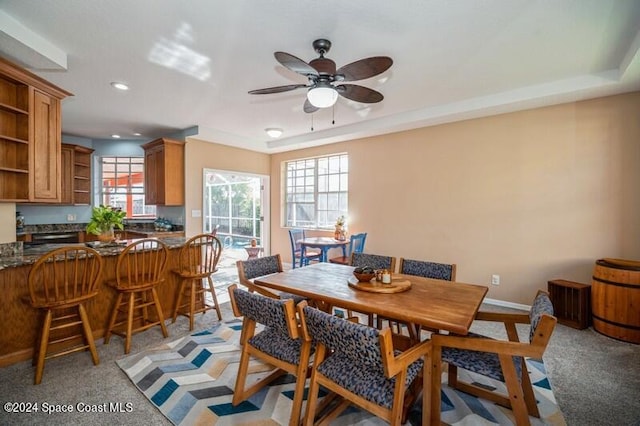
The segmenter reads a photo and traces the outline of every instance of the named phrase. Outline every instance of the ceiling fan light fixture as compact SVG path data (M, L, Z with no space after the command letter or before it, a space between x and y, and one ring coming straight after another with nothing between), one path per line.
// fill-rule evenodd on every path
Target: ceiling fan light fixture
M277 138L281 136L283 132L283 130L278 128L266 128L265 131L271 138Z
M338 98L338 92L333 86L329 85L318 85L310 89L307 94L307 98L312 105L318 108L325 108L333 106L336 102Z

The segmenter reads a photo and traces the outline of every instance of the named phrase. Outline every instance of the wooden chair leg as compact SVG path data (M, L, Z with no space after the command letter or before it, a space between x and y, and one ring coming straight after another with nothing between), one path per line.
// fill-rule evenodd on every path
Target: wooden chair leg
M83 304L79 304L78 309L82 324L85 339L89 348L94 365L98 365L100 361L97 352L91 328L88 316L84 307Z
M248 370L248 363L250 357L246 348L246 341L242 348L239 366L232 400L232 405L235 406L239 404L243 399L242 399L244 392L244 386Z
M196 289L197 283L197 279L190 279L190 288L189 311L189 329L191 332L194 328L194 319L196 308L196 295L197 291Z
M182 303L182 299L185 288L185 280L181 279L175 307L173 311L172 318L172 323L175 323L178 313L178 311Z
M525 425L530 425L529 416L524 397L521 384L518 379L516 370L511 355L498 354L502 368L512 411L516 420L516 424L520 426Z
M36 385L40 384L42 379L46 355L47 350L48 346L49 336L52 319L52 313L51 309L48 309L45 314L38 352L34 382L35 386Z
M537 405L536 400L531 381L527 368L527 365L524 356L521 360L521 372L522 376L521 379L521 383L524 395L525 402L529 413L529 415L540 418L540 414Z
M305 386L307 375L308 365L301 363L297 366L296 377L296 384L289 425L299 425L301 421L301 412ZM307 347L303 347L301 351L300 359L308 359L310 352L310 348L308 344Z
M114 308L113 308L108 326L103 340L104 344L108 344L109 343L113 328L116 322L120 305L122 304L123 293L118 292L118 293Z
M162 332L164 338L168 338L168 331L165 324L165 321L160 301L155 288L152 288L151 291L154 302L154 305L156 309L156 312Z
M132 332L133 328L133 323L135 304L135 295L132 291L129 295L127 307L127 317L125 337L125 354L128 354L130 352Z
M212 280L211 276L208 276L207 278L214 305L218 318L219 321L222 320L221 310L220 309L215 290L215 287Z

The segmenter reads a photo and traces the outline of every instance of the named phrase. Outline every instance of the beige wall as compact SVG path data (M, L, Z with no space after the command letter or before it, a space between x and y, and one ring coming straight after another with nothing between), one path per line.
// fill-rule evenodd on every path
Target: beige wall
M640 119L640 92L630 94L556 106L432 127L273 155L271 159L271 252L281 253L288 262L291 258L287 230L281 226L281 161L337 152L348 152L350 157L349 194L349 232L368 232L365 252L456 263L458 281L488 285L492 274L500 274L502 284L490 287L489 298L528 304L538 288L545 288L549 279L560 278L589 283L594 261L602 257L640 258Z
M185 197L185 227L186 235L190 236L202 232L203 228L202 217L196 218L192 217L192 210L202 210L203 186L203 172L204 168L270 175L270 162L269 155L265 154L202 141L189 137L185 146L185 184L186 190Z

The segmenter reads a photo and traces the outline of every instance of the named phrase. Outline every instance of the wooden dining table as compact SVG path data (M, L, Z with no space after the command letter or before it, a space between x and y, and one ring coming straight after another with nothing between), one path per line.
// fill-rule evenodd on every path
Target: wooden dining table
M305 297L323 305L323 309L330 311L334 306L363 313L375 314L390 319L462 335L467 334L488 290L486 286L426 278L401 274L394 274L393 279L411 282L408 290L395 293L376 293L357 289L347 283L353 279L353 267L339 264L327 263L318 263L304 267L256 278L253 284ZM431 382L431 375L440 373L439 360L432 362L434 366L424 378L424 388L432 391L423 393L423 423L439 424L440 406L440 380Z
M300 266L302 267L305 254L306 248L316 248L320 249L320 262L327 262L328 258L327 254L329 249L341 247L342 248L343 256L346 257L346 247L349 243L349 240L339 240L332 237L308 237L297 241L300 243L301 249Z

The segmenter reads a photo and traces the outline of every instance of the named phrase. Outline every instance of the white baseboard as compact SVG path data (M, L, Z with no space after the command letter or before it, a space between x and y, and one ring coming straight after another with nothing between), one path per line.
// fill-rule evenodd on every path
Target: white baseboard
M531 307L530 305L526 305L522 304L499 300L495 299L485 298L482 302L488 304L493 305L510 308L522 310L526 311L530 311Z

